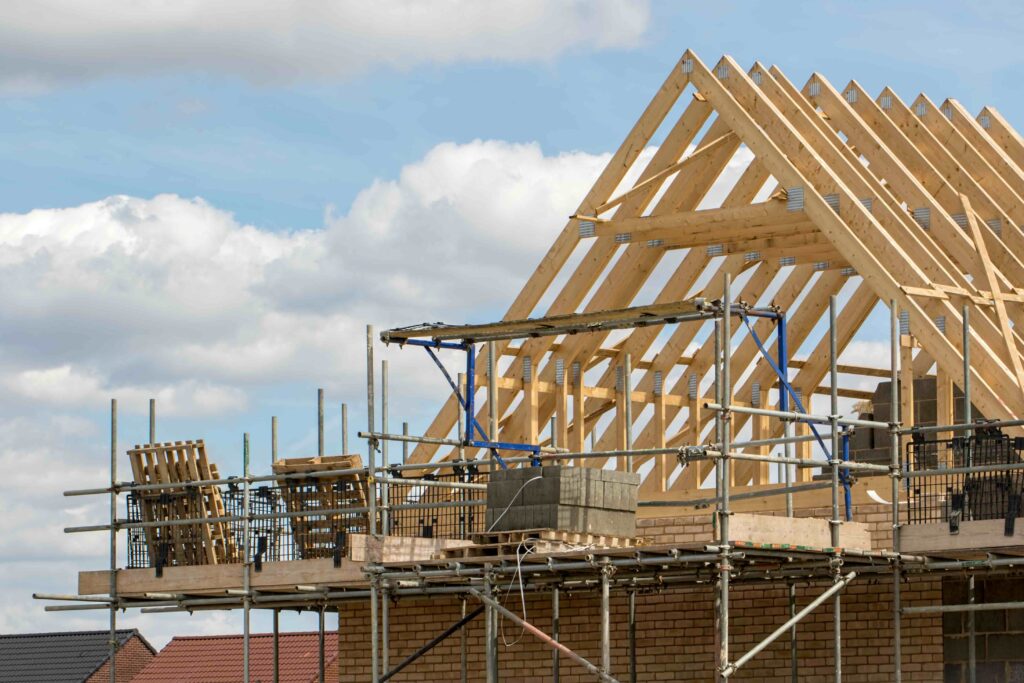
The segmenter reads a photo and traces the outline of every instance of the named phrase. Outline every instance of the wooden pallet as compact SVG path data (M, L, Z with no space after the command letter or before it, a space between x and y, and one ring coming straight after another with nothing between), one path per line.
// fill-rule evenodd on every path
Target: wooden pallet
M366 478L361 473L304 479L293 479L280 482L282 497L289 512L304 512L309 514L289 517L298 558L305 559L333 557L339 533L367 533L367 514L317 514L318 510L352 507L366 507L368 503ZM363 468L360 455L337 455L279 460L272 465L275 474L315 473L324 471Z
M226 515L220 491L216 486L193 486L193 482L220 478L218 470L207 458L204 441L199 440L137 445L128 452L135 483L144 485L182 483L182 487L138 492L142 522L219 518ZM232 536L228 523L221 521L199 522L193 524L150 527L144 529L150 562L155 564L166 548L165 564L184 565L222 564L241 561L240 550Z
M588 533L548 529L531 529L525 530L476 533L471 536L472 540L477 544L514 543L530 540L557 541L570 545L586 545L605 548L628 547L635 545L635 539L628 537L592 534Z
M634 544L634 539L622 537L546 529L479 533L472 536L473 545L441 550L435 555L435 559L468 559L484 557L520 557L528 548L531 555L571 552L584 547L603 548L631 548Z

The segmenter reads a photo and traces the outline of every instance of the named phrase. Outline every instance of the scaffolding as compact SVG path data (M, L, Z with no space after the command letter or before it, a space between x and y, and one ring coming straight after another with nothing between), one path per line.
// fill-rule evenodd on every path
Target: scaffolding
M109 495L111 516L107 524L66 528L66 532L109 532L110 578L108 595L34 595L40 599L73 603L47 606L48 611L108 609L111 629L111 677L113 681L117 611L168 612L235 609L243 610L244 670L249 677L249 617L252 609L273 610L275 680L277 676L278 614L282 608L316 611L319 616L321 678L324 672L324 612L348 600L370 601L371 680L376 683L389 680L479 616L485 621L486 680L498 683L499 619L510 619L553 649L553 677L557 681L560 658L571 660L602 681L628 680L612 670L610 650L610 595L623 590L627 596L629 681L636 681L636 594L651 586L714 585L715 625L715 680L726 681L777 639L790 634L793 681L800 675L795 626L822 604L832 603L834 680L842 680L841 600L844 589L859 577L891 575L894 680L901 680L901 615L917 613L1019 608L1024 604L975 604L973 574L1019 568L1022 558L989 556L986 560L939 559L901 552L900 489L930 477L968 476L994 472L1022 476L1024 465L1018 458L995 462L975 460L978 425L971 420L970 356L964 353L965 422L925 428L903 426L899 418L899 324L896 302L890 302L890 372L892 417L887 423L840 416L835 296L830 297L830 413L823 416L807 411L787 381L786 313L733 301L730 276L724 275L722 299L686 301L652 310L648 308L468 327L432 326L385 331L381 341L424 348L442 371L463 410L458 439L442 439L388 432L388 373L384 362L380 390L374 384L374 332L367 329L367 387L368 429L358 434L367 441L367 466L254 476L250 470L249 435L243 436L243 476L191 481L187 487L225 486L226 514L221 518L145 519L132 506L141 494L184 489L181 483L125 483L117 475L117 401L111 403L111 478L109 487L65 492L68 496ZM484 480L494 468L617 459L631 469L633 456L675 457L683 466L709 460L714 466L715 495L692 500L640 501L640 506L715 506L716 542L699 548L681 544L561 552L541 564L514 565L485 558L417 561L413 566L366 557L362 585L336 588L318 584L268 592L252 586L249 578L266 562L304 559L301 540L289 536L289 520L311 512L258 503L283 498L286 487L352 475L365 476L369 489L366 505L323 504L314 514L333 518L339 532L332 556L339 565L347 530L360 521L373 537L448 535L463 539L481 530ZM714 442L681 447L635 449L628 426L623 449L573 452L554 443L547 446L501 442L493 408L487 431L477 422L473 403L476 353L481 343L488 348L488 404L495 406L494 340L694 321L714 323L714 400L704 403L714 414ZM146 529L193 525L203 521L227 522L241 538L239 587L220 594L148 593L141 597L119 595L118 531L130 534L128 566L163 568L137 536ZM787 516L793 516L793 494L824 487L831 490L831 548L755 547L730 537L731 502L750 496L785 496ZM731 382L733 322L757 316L775 321L778 356L772 359L752 328L747 327L778 377L779 410L735 404ZM461 599L463 617L398 664L389 662L390 601L403 596L452 595ZM784 582L789 588L790 618L745 652L737 653L730 643L730 598L732 587L753 581ZM891 485L892 549L867 551L844 549L839 539L843 520L850 520L850 487L854 475L889 477ZM600 661L591 662L559 642L560 595L567 590L591 590L600 594ZM901 604L901 584L911 577L951 571L969 574L969 604L906 607ZM518 574L523 592L550 592L553 617L550 634L502 605L496 596L496 585ZM785 472L778 488L750 493L734 492L729 470L737 460L776 464ZM889 466L849 460L848 431L856 427L883 429L889 434ZM416 464L390 462L387 443L440 443L456 447L456 459ZM738 413L774 418L788 425L782 438L736 440L731 419ZM956 433L967 459L942 463L919 445L925 433ZM466 352L466 376L453 379L436 357L439 348ZM793 456L792 444L815 440L828 459L800 461ZM796 484L791 474L799 467L819 467L828 471L827 481ZM811 603L797 610L796 583L823 587ZM324 455L322 390L318 395L318 454ZM755 455L741 450L755 446L782 446L783 455ZM900 438L914 437L907 451L924 455L904 463ZM459 649L462 680L467 680L466 638ZM1024 426L1022 419L987 423L986 428ZM155 444L155 402L150 403L150 442ZM118 519L119 496L127 495L127 518ZM273 460L277 461L277 418L272 419ZM465 459L467 448L483 449L486 458ZM807 424L814 434L800 437L792 427ZM624 373L626 396L632 396L628 371ZM964 348L970 334L964 308ZM380 398L380 431L374 410Z

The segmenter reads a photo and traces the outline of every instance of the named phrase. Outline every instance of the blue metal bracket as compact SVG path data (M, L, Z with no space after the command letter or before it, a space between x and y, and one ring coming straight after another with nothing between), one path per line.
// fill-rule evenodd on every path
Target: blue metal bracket
M762 355L779 378L781 387L779 394L779 405L780 411L789 412L788 395L791 395L796 406L801 413L808 413L799 397L788 381L788 368L787 359L788 351L786 317L781 314L777 319L778 347L778 363L773 359L750 323L746 315L741 313L741 317L751 336ZM831 455L814 423L808 421L800 420L809 426L827 459L831 460Z
M498 447L508 450L538 450L534 446L515 444L501 444L497 442L490 442L487 434L475 416L474 402L475 388L475 347L469 343L436 342L421 340L406 340L407 344L423 347L445 377L465 414L465 433L458 436L469 447L489 448L492 455L503 470L509 468L498 452ZM466 397L462 394L456 382L441 362L434 350L436 348L460 350L467 352L467 386ZM478 433L482 441L473 440L474 430Z

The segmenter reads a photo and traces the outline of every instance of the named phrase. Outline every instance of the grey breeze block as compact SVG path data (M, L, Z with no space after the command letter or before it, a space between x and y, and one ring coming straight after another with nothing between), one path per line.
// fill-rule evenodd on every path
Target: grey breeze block
M488 531L507 531L544 528L600 535L634 536L639 474L581 467L546 466L493 471L488 482L486 524Z

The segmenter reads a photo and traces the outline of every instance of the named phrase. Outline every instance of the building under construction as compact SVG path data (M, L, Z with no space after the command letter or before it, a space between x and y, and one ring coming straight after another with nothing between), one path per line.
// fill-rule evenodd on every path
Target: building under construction
M199 439L118 448L115 403L109 483L66 494L109 496L110 520L66 531L108 535L111 566L82 568L76 594L35 596L61 602L46 609L108 611L113 634L119 609L159 612L243 609L246 638L251 610L308 610L337 616L337 647L341 681L806 681L1024 681L1024 526L1017 528L1024 488L1024 367L1016 328L1024 309L1024 141L991 106L972 117L955 99L906 101L887 88L873 97L854 81L839 90L817 73L799 87L774 66L742 68L727 56L711 67L686 51L499 322L367 330L367 423L359 445L328 456L322 436L317 456L277 458L270 472L223 477ZM436 364L447 398L422 436L389 427L387 374L373 358L382 343ZM859 341L876 350L874 363L844 363L843 354ZM457 357L463 372L449 374L441 355Z

